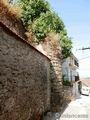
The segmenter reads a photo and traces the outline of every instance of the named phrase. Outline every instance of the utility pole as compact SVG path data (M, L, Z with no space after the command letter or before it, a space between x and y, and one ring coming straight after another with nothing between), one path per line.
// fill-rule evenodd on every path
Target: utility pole
M85 50L90 49L90 46L86 48L83 47L79 49L76 49L76 51L79 50Z

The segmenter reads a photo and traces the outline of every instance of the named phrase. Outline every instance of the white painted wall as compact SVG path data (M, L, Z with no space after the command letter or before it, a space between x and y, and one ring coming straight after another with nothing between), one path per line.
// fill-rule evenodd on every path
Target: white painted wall
M76 96L78 96L79 93L78 88L78 82L75 82L73 85L73 90L74 100Z
M66 78L69 79L70 72L69 69L69 58L68 58L63 62L62 67L62 74L66 74Z
M69 65L70 63L74 65L74 59L73 59L70 57L68 57L62 64L62 74L66 74L66 79L68 79L70 81L74 82L75 81L75 77L77 74L77 69L74 70L69 67ZM72 81L71 79L72 77Z
M69 57L63 62L62 67L62 74L66 74L66 78L71 82L75 82L74 84L73 85L73 96L75 100L76 96L78 96L79 92L78 91L78 82L76 82L75 81L75 76L77 76L77 68L75 69L71 69L69 66L70 62L73 66L74 64L74 59L73 59L70 57ZM71 79L71 77L72 77L72 78Z

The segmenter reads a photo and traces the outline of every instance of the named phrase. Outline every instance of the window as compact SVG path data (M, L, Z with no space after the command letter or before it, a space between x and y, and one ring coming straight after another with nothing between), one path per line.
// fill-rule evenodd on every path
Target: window
M79 65L77 61L75 60L74 59L74 63L78 68L79 66Z

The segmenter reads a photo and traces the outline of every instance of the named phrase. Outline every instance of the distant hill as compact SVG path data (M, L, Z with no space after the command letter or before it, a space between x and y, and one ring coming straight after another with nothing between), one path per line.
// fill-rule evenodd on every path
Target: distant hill
M88 78L83 78L86 79L90 79L90 77L86 77Z
M86 77L88 78L80 78L80 80L84 80L87 79L85 80L90 79L90 77Z

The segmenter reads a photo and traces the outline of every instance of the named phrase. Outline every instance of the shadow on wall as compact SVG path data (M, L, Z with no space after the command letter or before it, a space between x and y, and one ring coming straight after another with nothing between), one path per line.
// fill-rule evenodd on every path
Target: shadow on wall
M50 60L44 55L38 51L32 46L29 44L23 39L18 36L14 33L7 27L1 22L0 23L0 120L34 120L36 119L38 115L40 115L45 111L48 109L50 109L50 78L49 79L50 73Z

